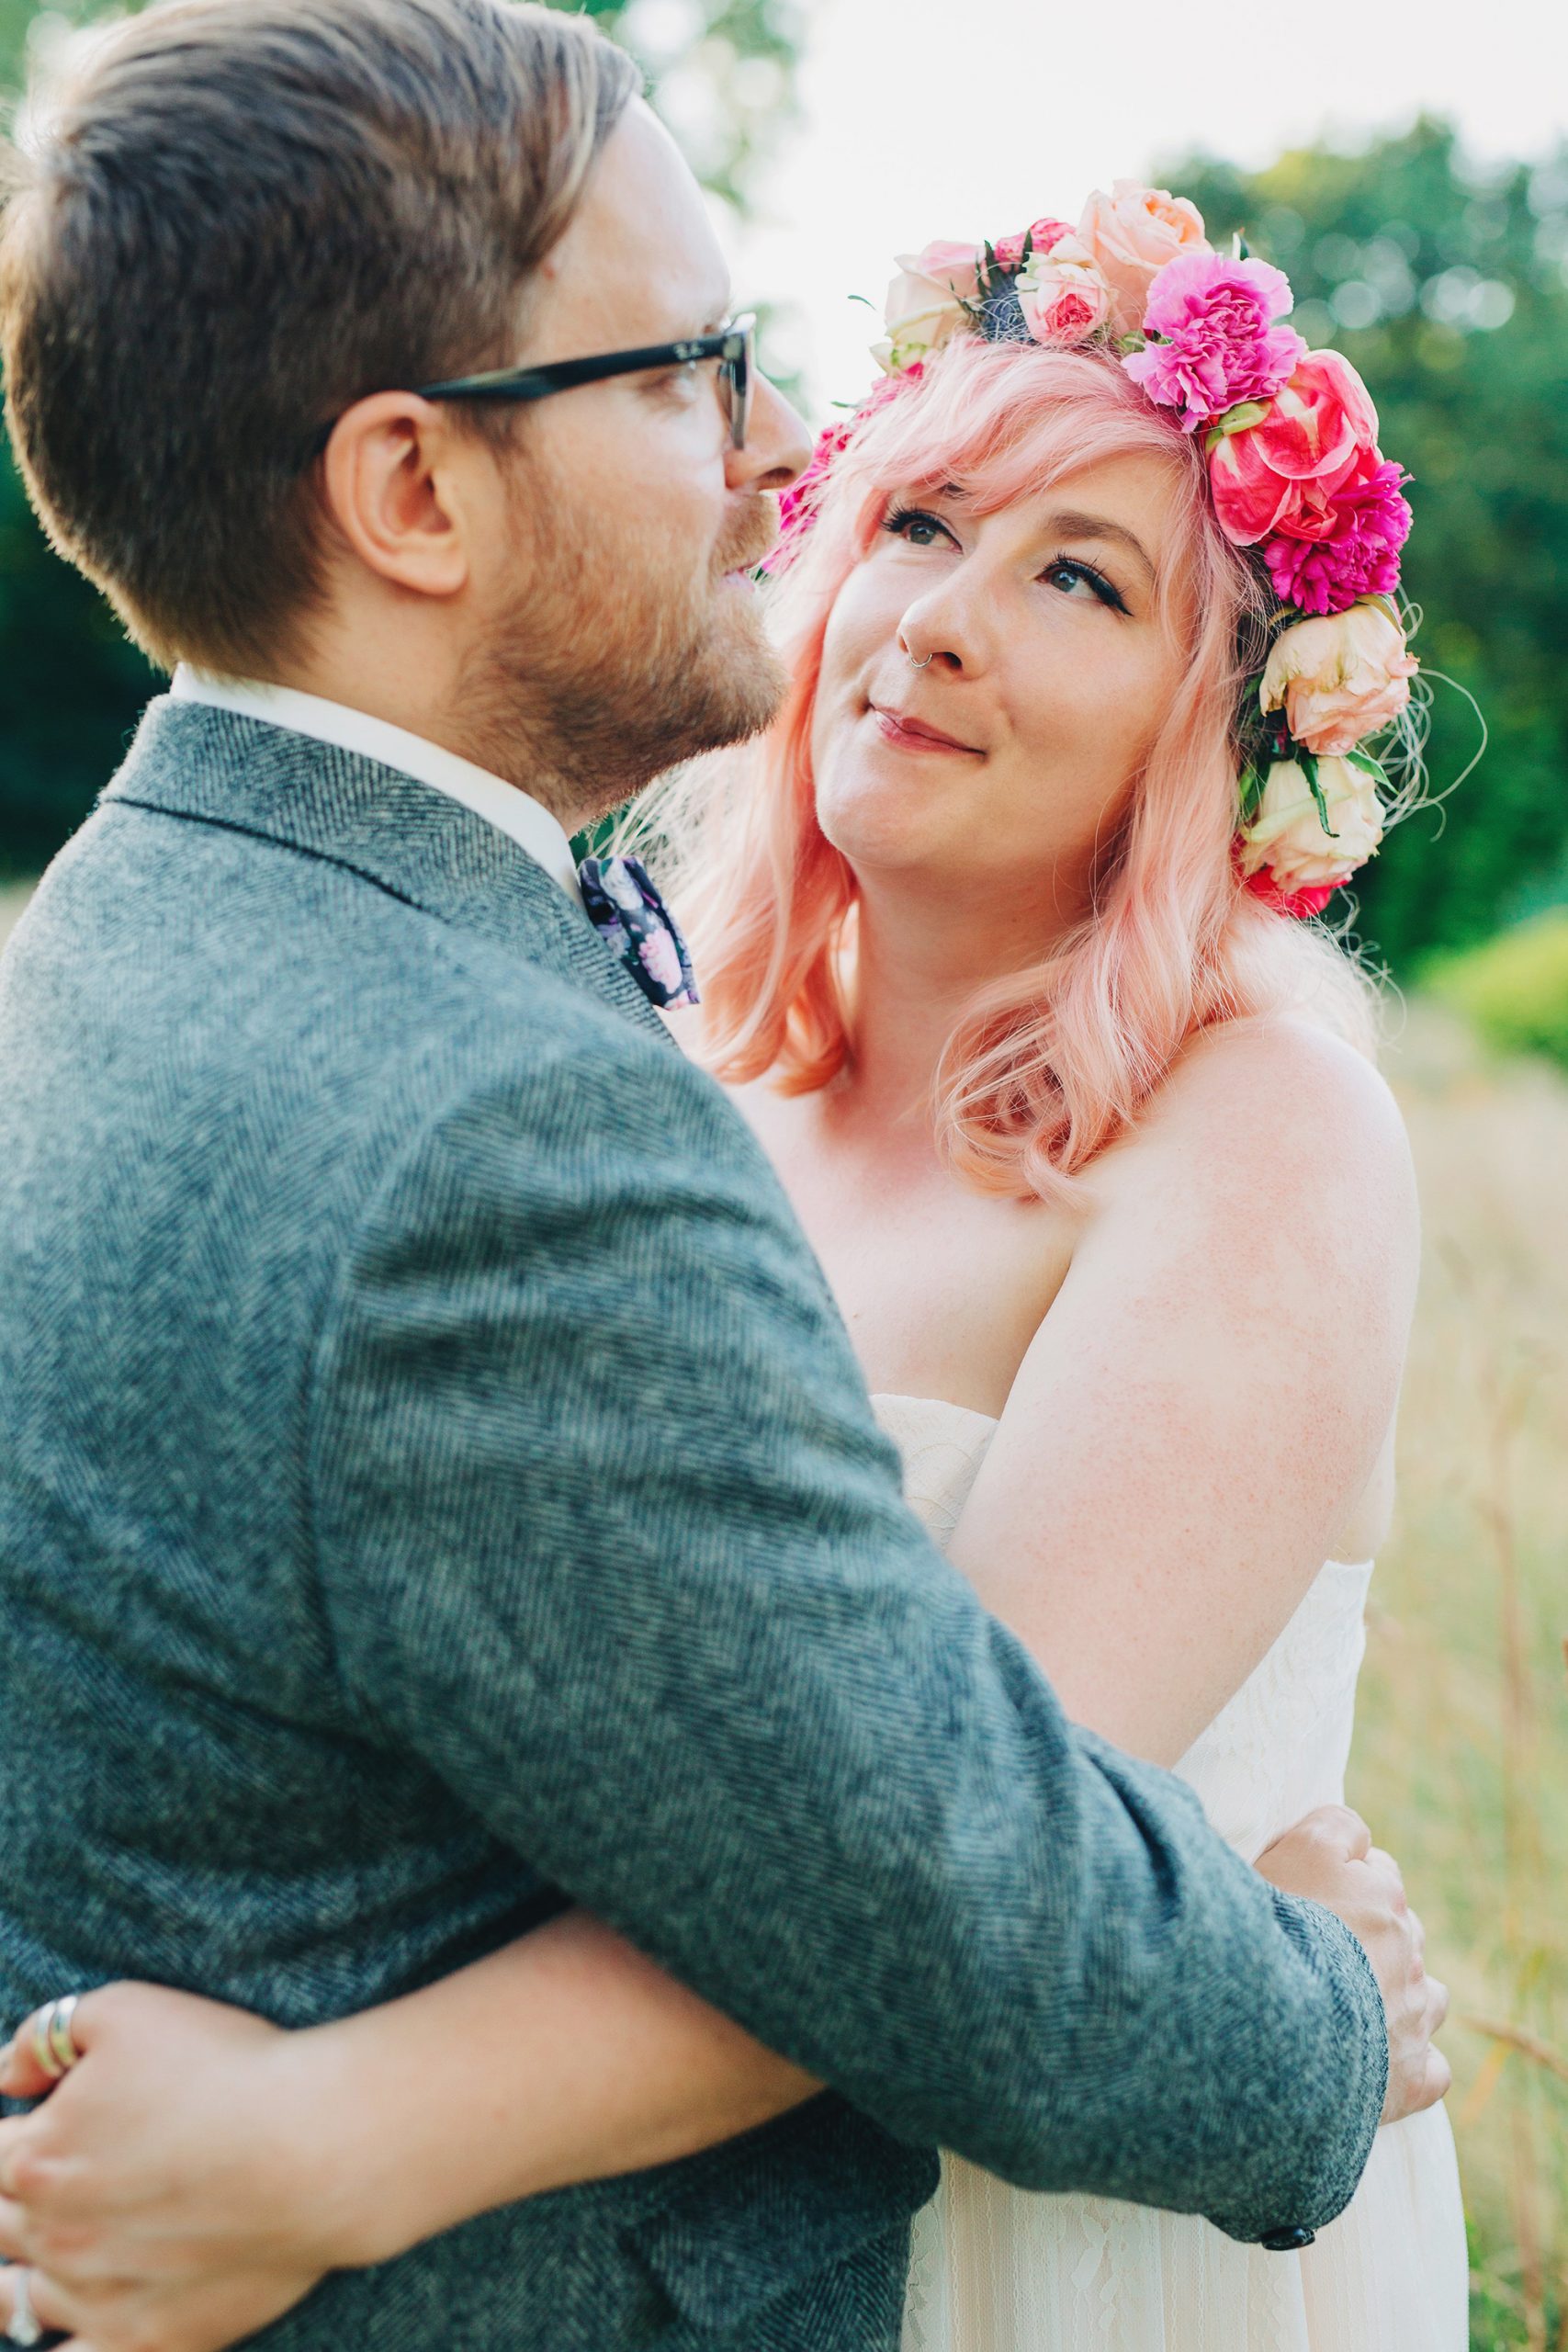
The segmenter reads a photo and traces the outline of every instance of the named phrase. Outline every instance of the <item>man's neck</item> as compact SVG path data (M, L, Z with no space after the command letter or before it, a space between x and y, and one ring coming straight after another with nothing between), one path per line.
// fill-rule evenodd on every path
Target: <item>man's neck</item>
M482 699L463 694L462 671L423 648L401 665L384 650L367 658L346 658L333 648L323 648L289 659L276 659L255 673L255 683L289 688L382 721L445 750L531 797L553 814L570 834L584 829L592 817L577 781L564 776L541 751L525 716L515 711L504 715L481 707Z

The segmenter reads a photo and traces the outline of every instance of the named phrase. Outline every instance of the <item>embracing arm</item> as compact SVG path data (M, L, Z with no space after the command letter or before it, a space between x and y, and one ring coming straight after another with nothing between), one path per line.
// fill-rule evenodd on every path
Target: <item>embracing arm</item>
M323 2121L333 2109L345 2119L331 2133L332 2161L313 2188L332 2213L334 2263L376 2262L488 2208L565 2186L671 2162L750 2130L818 2092L822 2085L763 2046L592 1916L571 1910L528 1937L404 1999L301 2037L291 2074Z
M319 1541L343 1668L374 1721L425 1757L508 1846L748 2030L910 2142L944 2143L1019 2181L1198 2204L1240 2236L1338 2206L1377 2117L1388 2052L1375 1984L1351 1942L1318 1914L1286 1914L1210 1832L1194 1800L1158 1772L1074 1734L1034 1664L914 1525L834 1306L767 1167L708 1080L638 1039L603 1036L470 1090L412 1147L372 1208L321 1351L316 1447ZM1141 2064L1154 2015L1170 2048L1158 2081ZM606 1136L606 1104L636 1103L636 1139Z
M761 2045L588 1914L569 1910L525 1937L414 1993L321 2028L285 2031L227 2006L157 1987L116 1984L83 2000L73 2028L85 2062L33 2120L0 2123L0 2189L34 2195L54 2185L58 2151L99 2155L96 2220L119 2233L93 2270L112 2278L172 2260L176 2271L322 2271L380 2262L490 2208L567 2186L672 2161L750 2130L815 2094L822 2086ZM0 2064L0 2092L29 2099L51 2090L24 2030Z
M560 1927L576 1966L607 1967L589 2006L602 2032L613 1981L616 2027L652 2071L647 2086L603 2069L592 2130L561 2113L594 2050L554 2052L536 2143L511 2103L497 2171L400 2226L404 2235L518 2190L672 2154L788 2105L822 2077L908 2140L945 2143L1017 2179L1202 2209L1238 2236L1330 2216L1352 2187L1381 2104L1387 2050L1376 1987L1352 1939L1319 1911L1276 1899L1213 1839L1190 1798L1156 1772L1072 1731L1031 1662L913 1528L827 1294L766 1173L741 1166L718 1098L661 1101L703 1080L614 1049L552 1075L547 1149L516 1109L527 1088L512 1072L417 1142L378 1201L321 1351L317 1460L322 1556L345 1673L394 1737L421 1750L510 1845L790 2064L782 2067L592 1926ZM544 2044L556 2009L530 1987L551 1956L540 1940L337 2034L363 2057L388 2030L441 2052L441 2086L514 2029L485 1985L510 1983ZM676 2116L660 2089L660 2049L684 2052L708 2087ZM605 1150L605 1103L635 1102L643 1154ZM523 2036L490 2081L527 2086ZM87 2098L92 2062L49 2105Z

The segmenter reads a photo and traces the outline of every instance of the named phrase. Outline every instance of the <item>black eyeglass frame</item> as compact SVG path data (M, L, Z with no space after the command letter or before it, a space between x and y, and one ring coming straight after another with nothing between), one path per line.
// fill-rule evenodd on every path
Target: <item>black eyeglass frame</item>
M457 378L415 388L421 397L431 400L467 399L531 402L579 386L623 375L717 359L721 395L734 449L744 449L756 378L755 351L756 316L748 312L713 334L666 344Z

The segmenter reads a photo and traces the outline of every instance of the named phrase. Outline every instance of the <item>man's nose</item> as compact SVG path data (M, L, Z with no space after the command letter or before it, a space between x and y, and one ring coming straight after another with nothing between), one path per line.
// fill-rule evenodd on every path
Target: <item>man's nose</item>
M744 450L730 449L727 462L727 480L731 490L782 491L797 480L809 461L814 443L808 426L784 395L766 378L759 375L755 384Z

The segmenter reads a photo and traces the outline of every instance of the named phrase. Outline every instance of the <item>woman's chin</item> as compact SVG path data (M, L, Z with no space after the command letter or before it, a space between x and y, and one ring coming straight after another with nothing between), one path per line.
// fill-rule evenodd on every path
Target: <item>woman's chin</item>
M922 775L910 775L902 762L903 772L878 773L874 765L857 765L855 774L819 777L817 795L818 820L825 837L852 864L891 868L919 867L951 855L959 849L970 820L965 808Z
M860 806L852 810L832 810L818 815L824 836L859 871L916 872L939 862L951 854L950 829L939 829L921 820L921 814L906 808L871 810Z

